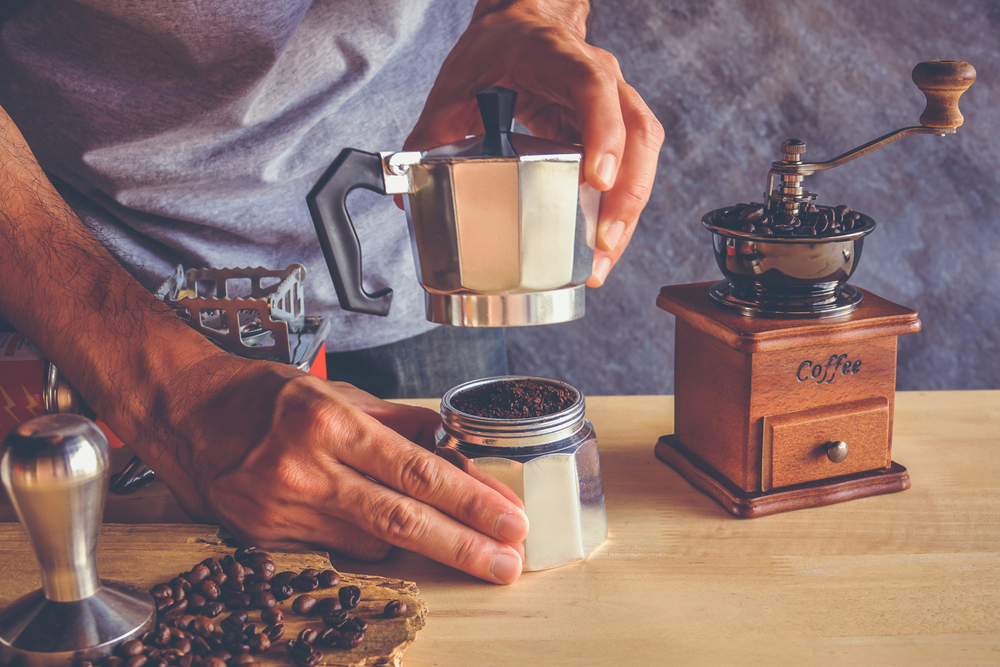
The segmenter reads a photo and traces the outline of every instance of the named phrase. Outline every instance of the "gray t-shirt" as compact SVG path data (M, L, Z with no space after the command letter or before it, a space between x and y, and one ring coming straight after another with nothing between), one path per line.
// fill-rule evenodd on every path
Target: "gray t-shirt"
M397 151L415 122L444 57L470 20L472 0L109 0L29 0L0 11L0 101L69 202L151 291L158 287L179 263L186 268L260 266L281 270L295 261L307 267L306 311L332 321L328 351L373 347L421 333L432 327L424 318L422 291L416 279L404 215L388 197L353 194L348 203L362 243L366 289L394 288L391 312L386 318L340 311L304 197L343 147Z

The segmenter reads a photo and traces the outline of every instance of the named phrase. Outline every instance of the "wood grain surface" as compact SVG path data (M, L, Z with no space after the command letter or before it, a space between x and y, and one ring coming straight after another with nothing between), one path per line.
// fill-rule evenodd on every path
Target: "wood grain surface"
M658 437L673 432L673 402L670 396L587 397L587 413L599 436L610 537L587 562L525 575L511 587L491 586L417 555L398 550L378 564L336 559L337 570L416 582L427 605L426 625L402 657L406 667L530 665L765 665L813 666L902 665L996 666L1000 660L1000 391L897 394L893 459L908 467L913 487L903 492L747 520L735 518L653 456ZM203 548L197 535L214 534L204 527L108 527L101 546L101 560L118 559L123 576L159 559L166 574L191 565L193 557L173 551L181 544L190 554ZM0 587L4 601L37 586L37 568L15 526L4 533Z
M99 542L98 565L100 578L124 581L149 589L188 571L204 559L233 553L234 549L223 541L219 529L211 526L187 524L104 524ZM363 645L351 650L332 647L316 647L325 655L321 664L339 667L367 667L402 664L402 654L425 624L426 606L413 582L373 575L340 572L341 581L338 586L309 592L315 598L336 597L340 586L357 585L362 591L361 602L348 615L365 619L369 624ZM15 599L40 587L39 570L19 524L0 522L0 609ZM292 609L292 603L301 593L277 605L284 615L285 636L257 659L262 667L294 664L283 645L285 640L295 638L305 627L320 631L326 628L319 617L298 615ZM331 569L329 556L317 553L272 553L276 570ZM381 614L390 600L398 600L407 605L407 613L400 618L386 619ZM259 611L249 610L249 622L263 629ZM226 611L215 619L216 625L231 612Z

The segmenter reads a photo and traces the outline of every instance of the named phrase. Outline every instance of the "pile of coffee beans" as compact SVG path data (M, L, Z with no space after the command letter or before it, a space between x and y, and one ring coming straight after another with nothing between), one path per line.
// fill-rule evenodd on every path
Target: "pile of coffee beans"
M566 387L532 379L495 380L455 394L451 398L451 405L460 412L486 418L501 419L518 419L539 417L561 412L575 403L578 397L576 392Z
M769 210L761 203L743 203L716 210L710 220L713 225L737 231L764 236L793 237L830 237L845 233L864 229L865 224L860 214L843 204L835 207L818 206L812 203L803 206L800 215L794 216L782 211Z
M153 629L141 638L121 643L113 654L96 662L78 661L74 667L257 667L256 657L268 651L285 637L284 615L277 604L297 595L290 605L296 615L322 618L320 629L305 629L295 638L286 640L284 645L297 667L314 667L323 659L319 647L351 649L362 645L369 624L365 619L346 613L357 607L362 598L360 587L349 585L340 587L336 596L318 597L314 593L320 589L332 589L341 583L337 571L312 569L278 572L270 554L249 546L220 559L208 558L166 583L156 585L150 591L156 603L157 619ZM399 600L392 600L383 609L383 618L397 618L406 615L407 606ZM252 622L251 613L259 611L259 626ZM224 611L231 612L219 621Z

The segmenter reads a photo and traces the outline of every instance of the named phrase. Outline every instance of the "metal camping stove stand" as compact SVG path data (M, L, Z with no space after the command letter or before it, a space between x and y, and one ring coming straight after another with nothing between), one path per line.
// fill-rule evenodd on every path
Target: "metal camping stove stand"
M875 229L875 221L844 206L815 206L816 195L801 188L804 176L843 164L909 134L953 134L963 121L957 99L975 80L975 69L966 62L936 61L917 64L912 78L928 99L920 126L900 129L826 162L804 163L805 143L795 139L782 143L783 160L772 163L763 203L738 205L709 212L701 221L712 233L715 258L725 278L722 282L662 287L656 305L676 316L675 367L675 433L660 438L654 453L735 516L750 517L840 502L854 498L906 490L910 484L906 469L891 460L897 336L920 331L917 312L847 284L857 267L866 236Z

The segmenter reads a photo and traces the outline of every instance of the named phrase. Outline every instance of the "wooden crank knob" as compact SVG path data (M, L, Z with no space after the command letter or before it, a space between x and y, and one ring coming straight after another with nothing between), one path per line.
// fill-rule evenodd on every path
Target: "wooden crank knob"
M923 61L915 66L912 72L912 80L924 94L927 100L927 105L920 118L921 125L932 128L958 128L965 121L958 107L959 98L976 80L976 70L971 64L963 61L945 60Z

